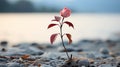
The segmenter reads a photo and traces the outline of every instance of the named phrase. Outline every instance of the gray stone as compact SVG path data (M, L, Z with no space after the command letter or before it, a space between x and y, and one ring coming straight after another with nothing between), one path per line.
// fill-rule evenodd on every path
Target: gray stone
M100 51L100 53L105 54L109 54L109 50L105 48L101 48Z
M8 67L20 67L22 66L18 63L14 62L12 63L13 62L9 63L8 62Z
M78 63L77 65L76 61L69 61L65 62L62 66L59 67L73 67L77 66L78 67Z
M49 65L44 65L44 64L40 67L53 67Z
M0 64L0 67L9 67L5 64Z
M98 67L118 67L116 65L112 66L111 64L103 64Z
M66 48L67 52L71 52L75 51L73 48L67 47ZM65 52L65 49L63 47L59 47L58 50L59 51L61 52Z
M8 42L6 41L1 41L0 45L3 46L7 46Z
M112 56L108 55L104 54L106 55L100 56L104 59L111 57Z
M10 48L5 52L1 52L0 54L2 54L2 56L21 56L25 54L25 53L22 52L24 51L18 48Z
M83 49L81 48L75 48L75 50L73 51L78 52L83 52Z
M79 60L78 62L78 66L83 66L88 67L90 64L88 60Z
M89 67L90 65L89 61L87 60L76 60L78 61L71 60L73 61L69 61L65 62L62 66L59 67Z
M7 62L7 59L3 58L0 58L0 63L5 62Z
M26 51L23 51L23 53L35 55L42 55L44 52L41 50L37 48L33 47L29 47L24 50Z
M17 47L13 47L13 48L8 49L8 51L4 53L1 52L0 54L2 54L4 56L21 56L26 54L37 55L41 55L45 52L35 47L26 47L25 49L25 47L21 49L22 48Z
M86 54L88 59L89 58L95 59L96 58L94 54L92 53L88 53Z
M117 65L117 67L120 67L120 62L118 62Z

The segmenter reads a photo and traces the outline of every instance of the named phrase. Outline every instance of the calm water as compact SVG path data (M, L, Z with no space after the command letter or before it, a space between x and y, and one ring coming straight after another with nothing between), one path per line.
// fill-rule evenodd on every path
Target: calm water
M17 14L18 13L14 14L0 14L0 40L8 40L12 42L18 42L33 41L45 43L43 42L49 42L49 37L52 33L56 33L59 32L58 29L59 31L58 27L55 27L48 30L47 27L49 23L52 23L51 21L54 17L54 15L58 15L60 14L51 13L53 14L45 13L23 13ZM68 32L72 34L73 42L75 42L79 40L79 39L88 38L100 38L105 39L107 38L114 33L119 32L120 32L120 14L72 14L70 18L64 19L70 21L74 24L75 28L75 29L70 28L66 25L64 25L64 32L66 33ZM56 42L60 41L58 37ZM53 22L53 23L57 23L58 22Z

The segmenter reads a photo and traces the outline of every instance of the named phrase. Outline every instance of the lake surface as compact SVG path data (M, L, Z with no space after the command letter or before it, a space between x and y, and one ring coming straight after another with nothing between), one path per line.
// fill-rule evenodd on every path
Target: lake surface
M54 18L55 15L59 15L59 13L9 13L3 14L5 13L1 14L0 15L0 40L7 40L13 42L30 42L32 41L44 43L46 42L47 43L49 42L49 38L52 33L56 33L59 32L59 28L57 26L53 28L49 29L47 29L48 24L53 23L50 21ZM64 26L64 33L70 33L72 34L73 42L76 42L80 40L78 39L91 38L99 38L104 39L108 38L113 34L119 32L120 32L120 14L72 14L70 17L65 19L73 23L75 27L75 29L69 28L69 26L65 25ZM60 41L59 40L59 37L58 37L56 42ZM54 23L58 23L56 22L52 22ZM67 40L66 38L65 36L65 40Z

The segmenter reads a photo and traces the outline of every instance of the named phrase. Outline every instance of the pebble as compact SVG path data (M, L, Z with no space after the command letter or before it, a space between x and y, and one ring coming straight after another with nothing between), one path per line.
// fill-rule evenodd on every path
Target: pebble
M59 47L58 50L60 52L65 52L65 49L63 47ZM72 48L66 48L67 50L67 52L73 52L75 50Z
M64 63L61 67L89 67L90 65L89 61L87 60L76 60L78 61L73 60L72 61L68 61Z
M7 46L8 42L6 41L1 41L0 45L1 43L1 46Z
M117 67L120 67L120 61L118 64L117 62Z
M103 55L100 57L105 59L110 57L110 55L105 55L107 54Z
M0 64L0 67L9 67L5 64Z
M79 66L83 66L87 67L91 65L90 64L88 60L79 60L78 64Z
M34 42L35 43L31 43L30 46L39 46L39 44Z
M101 48L100 51L100 53L105 54L109 54L109 50L104 48Z
M117 66L113 66L110 64L102 64L99 66L97 67L115 67Z
M95 59L96 58L94 54L92 53L88 53L86 54L88 59L89 58Z
M22 66L18 63L14 62L10 62L9 64L8 62L8 67L24 67Z
M23 53L35 55L41 55L45 52L35 47L28 47L23 49L26 50L21 53Z
M59 46L43 45L39 45L39 43L24 43L21 45L17 45L19 46L14 47L11 49L7 49L7 51L5 52L0 52L0 55L5 56L7 56L9 58L9 56L12 56L17 55L18 58L10 59L2 58L0 58L0 67L25 67L24 64L24 63L28 64L28 67L37 67L39 66L36 66L37 64L41 64L41 66L40 67L98 67L97 65L99 65L99 67L116 67L120 67L120 55L119 51L116 55L114 52L115 57L109 56L111 55L109 51L106 47L100 45L105 42L98 41L94 42L95 41L85 40L81 41L83 42L82 45L76 46L76 45L74 46L70 45L66 45L67 50L69 53L69 55L72 54L74 59L74 57L76 57L78 58L70 62L66 62L67 58L68 59L65 52L64 48ZM25 59L19 59L20 56L25 54L29 54L30 56L30 57L24 60ZM98 49L93 47L94 45L92 44L101 44L96 46L98 46ZM46 51L44 52L43 50L49 48L47 49L52 51ZM80 59L80 57L84 57L87 59ZM94 48L92 48L88 47L92 45L93 45L92 47ZM58 51L54 51L54 50L58 48ZM89 49L92 49L96 51L92 51ZM92 62L90 62L90 59L94 61ZM33 63L37 63L36 64L36 65L31 64ZM97 59L97 57L99 58L101 59ZM88 49L88 50L85 49L89 48ZM99 48L102 47L101 49ZM45 46L45 48L43 47ZM84 45L85 44L87 45ZM86 48L83 48L84 47ZM89 50L91 51L88 51ZM79 53L80 52L82 53Z
M2 48L1 50L2 52L6 52L8 50L6 48Z
M120 63L120 56L119 56L117 57L116 58Z
M69 61L71 62L66 62L61 66L59 67L71 67L78 66L78 64L77 66L75 61Z
M56 48L56 46L51 45L47 45L46 48Z
M79 41L85 43L89 42L90 43L94 41L91 40L86 39Z
M57 65L56 61L52 60L51 62L50 60L50 64L52 67L56 67Z
M81 48L77 48L73 50L76 52L83 52L83 49Z
M94 39L94 44L99 45L99 44L103 44L103 41L100 39L96 39L95 41Z
M7 62L7 59L3 58L0 58L0 63L5 62Z
M44 45L39 45L41 44L37 43L34 42L30 44L30 46L35 47L41 49L46 49Z
M51 67L53 66L47 65L43 64L45 65L40 66L43 67Z
M90 65L90 67L97 67L94 65Z

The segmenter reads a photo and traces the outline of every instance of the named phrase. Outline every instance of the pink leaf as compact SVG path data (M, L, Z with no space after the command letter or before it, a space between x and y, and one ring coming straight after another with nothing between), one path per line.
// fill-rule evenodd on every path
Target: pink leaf
M71 22L67 21L63 22L66 23L68 25L70 25L68 26L74 28L74 26Z
M49 24L48 27L48 29L54 26L59 25L57 24Z
M71 34L66 34L67 37L69 41L69 45L70 44L72 43Z
M62 19L60 18L62 17L56 16L53 17L56 18L51 21L57 21L58 22Z
M50 41L52 45L55 40L58 34L59 33L55 34L52 34L50 38Z

